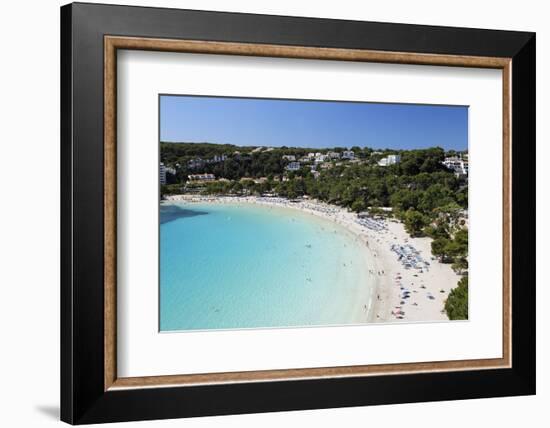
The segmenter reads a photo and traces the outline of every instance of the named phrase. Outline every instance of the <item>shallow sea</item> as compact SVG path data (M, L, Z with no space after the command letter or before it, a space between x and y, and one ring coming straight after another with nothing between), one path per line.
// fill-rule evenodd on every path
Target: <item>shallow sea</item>
M260 328L336 325L366 322L368 313L363 309L370 293L362 244L345 228L329 220L293 209L250 204L194 204L172 202L160 204L160 331Z

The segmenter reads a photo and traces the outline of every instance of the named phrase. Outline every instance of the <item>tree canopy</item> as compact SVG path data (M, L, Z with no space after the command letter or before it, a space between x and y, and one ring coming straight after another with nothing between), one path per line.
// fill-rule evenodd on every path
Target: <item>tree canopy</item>
M457 287L452 290L451 291L446 301L445 305L445 309L448 316L450 320L468 320L468 277L463 277L459 282Z

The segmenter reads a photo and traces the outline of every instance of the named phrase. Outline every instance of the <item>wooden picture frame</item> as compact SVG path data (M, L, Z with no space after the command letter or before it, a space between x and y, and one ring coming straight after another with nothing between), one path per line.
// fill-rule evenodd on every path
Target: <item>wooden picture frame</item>
M535 35L530 33L359 22L87 4L71 4L61 8L62 100L62 205L61 398L62 420L73 424L255 412L528 394L535 393L535 269L534 258L535 54ZM490 359L241 372L121 378L116 373L116 49L374 62L502 69L503 76L503 326L503 357Z

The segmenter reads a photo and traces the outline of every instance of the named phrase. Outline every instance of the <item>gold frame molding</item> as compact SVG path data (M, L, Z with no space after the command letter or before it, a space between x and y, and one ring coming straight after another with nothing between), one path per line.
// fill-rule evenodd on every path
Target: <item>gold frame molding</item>
M275 45L147 38L104 36L104 390L131 388L179 386L228 383L321 378L354 377L360 376L505 368L511 367L511 209L511 185L512 181L511 144L511 58L429 54ZM117 377L116 356L117 329L116 312L116 235L117 220L116 215L116 155L116 111L117 59L116 54L118 49L271 57L407 64L467 67L501 69L503 84L503 310L503 341L502 358L412 363L253 371L121 378Z

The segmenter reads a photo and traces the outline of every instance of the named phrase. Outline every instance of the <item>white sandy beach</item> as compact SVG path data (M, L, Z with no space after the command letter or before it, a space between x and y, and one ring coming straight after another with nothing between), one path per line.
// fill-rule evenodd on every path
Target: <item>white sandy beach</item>
M403 224L395 220L385 221L360 220L356 214L340 207L323 203L315 200L304 200L297 202L291 202L283 198L263 197L222 197L186 195L168 195L168 200L195 203L205 202L214 203L254 203L296 209L331 220L345 227L364 243L366 267L374 285L371 293L362 296L355 310L362 314L361 318L371 322L423 322L448 320L444 307L444 303L451 289L457 286L460 276L455 273L448 264L443 264L431 257L431 238L411 238L405 230ZM412 267L406 268L399 259L398 253L392 250L392 245L400 251L416 250L413 254L415 258L422 261L417 268Z

